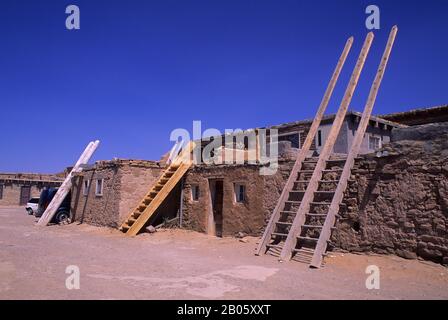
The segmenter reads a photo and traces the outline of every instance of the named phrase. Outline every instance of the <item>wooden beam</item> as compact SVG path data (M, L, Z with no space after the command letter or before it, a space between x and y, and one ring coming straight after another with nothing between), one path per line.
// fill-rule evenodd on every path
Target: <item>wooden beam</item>
M325 167L331 153L332 153L334 144L337 138L342 125L355 90L361 73L371 46L374 36L372 32L367 35L361 51L347 87L339 109L334 119L330 132L320 155L312 176L302 199L300 205L281 252L279 260L282 261L290 258L292 253L293 246L295 246L297 240L296 237L300 233L301 227L305 221L306 213L308 213L310 208L310 204L313 200L314 194L318 187L318 183L322 176L322 171Z
M255 254L258 255L265 249L270 239L272 233L275 227L275 223L279 218L282 207L289 196L289 192L292 188L298 172L301 169L302 163L306 157L311 146L321 121L329 102L340 74L352 45L353 41L353 37L350 37L346 42L345 46L330 80L320 104L318 110L302 147L299 152L292 170L278 201L256 250Z
M369 123L370 118L380 85L384 75L396 35L398 30L397 26L394 26L391 31L389 37L386 47L369 94L365 108L348 156L336 190L333 198L323 227L312 258L311 265L312 266L317 268L321 266L323 255L326 249L328 240L330 239L331 233L331 229L334 225L337 214L339 210L339 206L342 201L345 190L347 186L347 182L351 172L355 159L359 152L363 140L364 134Z
M69 192L71 188L72 184L72 178L75 173L82 170L81 165L86 164L90 159L93 154L99 145L99 141L98 140L94 142L90 142L76 163L73 168L59 188L52 200L39 220L37 225L41 226L45 226L49 223Z

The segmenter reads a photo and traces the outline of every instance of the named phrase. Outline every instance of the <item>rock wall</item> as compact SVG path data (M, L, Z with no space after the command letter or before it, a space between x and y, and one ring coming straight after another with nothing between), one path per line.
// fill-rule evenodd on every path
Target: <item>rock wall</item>
M393 129L393 142L387 145L375 155L364 156L357 164L357 169L353 170L353 175L344 199L346 206L341 209L339 219L332 237L333 245L346 250L364 252L369 251L393 254L406 258L421 258L448 265L448 123L439 123L403 129Z

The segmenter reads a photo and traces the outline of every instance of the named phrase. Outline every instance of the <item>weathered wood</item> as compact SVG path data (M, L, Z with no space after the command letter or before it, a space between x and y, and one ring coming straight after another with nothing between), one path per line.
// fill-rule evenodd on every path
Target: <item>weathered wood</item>
M191 154L192 151L195 146L195 142L189 142L182 152L175 158L165 171L164 173L140 202L138 206L131 211L129 218L125 220L120 229L122 230L126 230L126 235L131 236L136 236L146 224L173 189L192 165ZM135 212L139 211L140 206L144 209L136 220L133 217ZM164 176L168 173L171 175L168 179ZM160 191L156 186L163 185ZM130 225L127 223L131 221L135 221ZM152 199L147 205L148 199Z
M356 88L358 81L372 43L374 35L371 31L366 38L354 69L347 87L342 101L334 120L328 137L322 150L305 193L300 204L298 211L295 217L287 238L282 249L279 260L282 261L291 258L292 250L296 243L297 237L301 232L301 228L305 220L306 214L309 212L310 204L313 200L315 191L317 190L319 180L321 180L323 171L326 165L326 161L328 160L344 120L354 92Z
M334 226L335 220L347 186L347 182L354 164L355 159L359 152L370 118L377 95L379 90L395 39L398 30L397 26L394 26L390 33L388 41L379 66L373 83L357 130L340 179L333 198L325 221L316 246L310 266L318 268L321 266L323 257L327 247L327 243L331 235L331 228Z
M99 145L99 140L89 143L71 171L67 176L43 214L36 225L43 226L48 224L51 220L62 203L69 192L71 188L72 184L72 178L75 173L82 171L81 165L86 164L90 159L93 154Z
M293 186L296 179L297 174L300 170L303 162L307 156L321 121L329 102L340 74L352 45L353 41L353 37L350 37L346 42L345 46L336 66L319 107L303 145L299 152L290 175L284 187L280 197L272 214L262 237L256 250L255 254L258 255L265 249L271 237L271 235L275 228L275 224L279 219L282 208L289 196L289 193Z

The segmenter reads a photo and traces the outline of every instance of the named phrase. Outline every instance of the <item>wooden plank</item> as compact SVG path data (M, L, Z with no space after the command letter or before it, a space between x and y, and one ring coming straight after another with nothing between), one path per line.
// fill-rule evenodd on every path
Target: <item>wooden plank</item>
M66 178L62 184L59 188L56 194L37 223L40 226L44 226L48 224L51 220L61 204L69 192L71 188L72 184L72 178L75 173L82 170L81 165L86 164L90 159L93 154L99 145L99 140L89 143L69 174L68 174Z
M288 235L279 258L280 261L292 258L291 257L293 246L295 247L297 234L300 234L301 227L305 221L306 213L308 213L310 208L310 204L314 198L314 194L318 187L318 183L322 176L322 172L324 169L328 160L346 115L347 111L355 90L373 40L374 35L371 31L366 37L362 48L340 106L334 120L328 137L322 150L312 176L306 190Z
M299 152L292 170L274 210L271 216L267 226L256 250L255 254L259 255L266 247L271 238L271 234L274 230L276 221L278 221L282 207L289 196L289 192L292 188L298 172L301 168L303 162L307 156L321 121L329 102L340 74L352 45L353 41L353 37L350 37L346 42L345 46L330 80L319 107L303 145Z
M327 243L331 235L331 229L334 225L337 214L339 210L339 206L343 199L344 192L347 186L347 182L356 158L359 152L365 132L367 128L376 98L379 90L395 39L398 29L396 25L391 30L387 44L370 91L361 119L346 162L339 182L329 209L328 214L326 219L317 244L315 250L311 263L312 268L313 267L319 268L322 263L323 255L326 251Z

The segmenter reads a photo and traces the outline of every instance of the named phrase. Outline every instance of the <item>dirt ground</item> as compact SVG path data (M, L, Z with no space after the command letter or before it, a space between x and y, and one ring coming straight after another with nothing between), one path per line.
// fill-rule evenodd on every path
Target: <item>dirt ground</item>
M448 268L439 265L415 260L407 260L392 256L371 256L335 253L327 258L325 268L316 270L294 261L279 263L275 257L265 255L258 257L253 254L258 238L248 238L246 243L233 238L217 238L198 233L181 230L161 230L154 234L144 234L129 239L116 230L76 224L61 226L36 227L35 218L26 214L24 208L0 208L0 299L7 299L448 299ZM66 289L66 268L71 265L79 266L80 275L80 288L71 290ZM380 289L367 289L365 283L368 276L365 272L368 265L377 265L380 271Z

